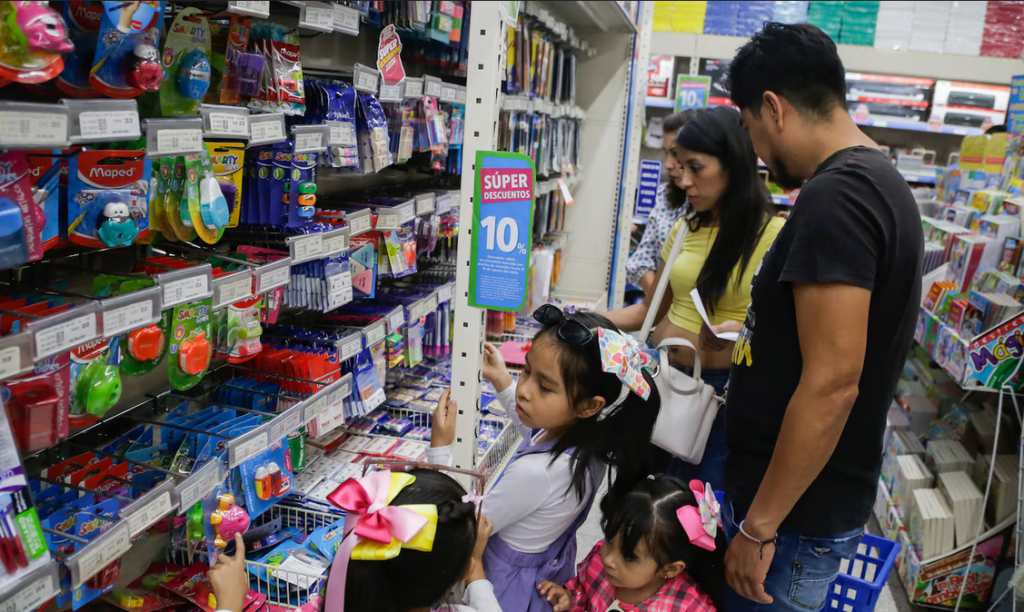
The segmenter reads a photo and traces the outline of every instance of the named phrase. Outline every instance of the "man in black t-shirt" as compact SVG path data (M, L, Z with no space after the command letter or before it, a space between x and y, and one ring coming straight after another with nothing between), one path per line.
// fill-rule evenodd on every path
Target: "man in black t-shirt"
M842 559L853 557L875 498L886 414L911 343L920 300L923 238L917 206L905 180L849 116L845 101L845 74L834 43L816 26L770 23L739 51L730 68L731 93L758 152L782 187L802 187L792 215L759 266L751 290L752 302L735 348L727 401L726 530L731 540L725 561L728 581L733 588L726 610L820 610Z

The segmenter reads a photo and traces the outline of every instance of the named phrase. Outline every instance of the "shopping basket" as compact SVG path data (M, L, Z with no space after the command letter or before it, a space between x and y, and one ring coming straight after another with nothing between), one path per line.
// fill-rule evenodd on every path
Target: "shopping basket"
M853 561L844 560L840 568L840 573L830 587L826 600L825 612L870 612L874 610L878 598L886 583L900 548L898 543L866 533L860 542L856 556Z

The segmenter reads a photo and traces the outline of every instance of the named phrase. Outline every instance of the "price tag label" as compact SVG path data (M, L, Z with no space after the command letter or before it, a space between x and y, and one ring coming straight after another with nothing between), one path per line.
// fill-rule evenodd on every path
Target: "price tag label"
M209 113L210 129L212 133L236 136L249 136L248 116L243 114L225 113Z
M389 213L385 214L378 214L377 229L400 229L400 216L396 213Z
M334 30L334 10L329 6L324 6L319 4L308 3L305 5L304 18L299 26L328 31Z
M9 599L0 605L0 612L26 612L37 609L45 602L53 597L58 591L51 572L41 577L33 580L23 586Z
M237 442L233 440L229 442L229 453L231 456L231 463L229 467L233 469L242 463L269 449L269 437L268 430L264 428L260 428L253 433Z
M96 338L98 334L95 313L91 313L72 319L35 332L36 358L43 358L75 347Z
M373 223L370 215L367 215L356 218L350 220L350 235L357 235L373 229Z
M145 324L153 319L153 300L146 299L135 303L109 310L105 310L102 315L104 337L108 338L139 327Z
M346 381L330 393L327 403L329 409L343 409L344 400L351 396L351 381Z
M461 87L456 90L455 102L462 105L466 104L467 100L467 90L463 87Z
M365 331L367 347L372 346L384 340L386 333L383 324L376 324L369 327Z
M290 266L282 266L282 267L260 275L258 292L262 294L280 286L287 284L290 280Z
M244 278L221 286L220 295L219 306L230 304L246 299L252 296L252 283L250 278Z
M209 277L205 274L201 274L183 279L168 282L163 284L163 305L165 308L192 301L206 297L209 293Z
M564 178L560 178L557 180L557 184L560 191L562 197L566 205L570 205L574 203L574 199Z
M283 123L276 119L272 121L254 121L250 122L250 144L256 144L264 142L272 142L284 140L285 136L283 129Z
M405 314L403 309L400 307L388 315L388 326L390 333L394 333L405 324Z
M317 151L323 148L323 134L320 132L309 132L305 133L296 133L294 141L294 152L298 153L303 152Z
M440 81L430 80L425 80L424 85L425 95L433 97L440 97L442 93L442 85Z
M875 127L880 127L884 128L889 126L887 121L873 121L872 120L871 125Z
M415 204L415 211L417 216L432 213L435 209L435 198L431 195L426 197L417 197Z
M78 571L77 576L77 584L72 584L76 588L108 566L112 562L125 554L131 548L131 535L129 526L126 521L122 521L113 527L100 538L85 546L82 551L74 556Z
M317 415L317 425L319 434L322 435L335 429L344 423L344 407L343 402L337 405L328 403L323 411Z
M365 71L359 71L356 75L356 88L359 89L371 90L375 92L377 91L378 76L373 73Z
M21 349L17 346L12 346L0 350L0 381L20 373L22 368L21 363Z
M9 146L31 146L62 145L68 141L68 118L66 114L60 113L41 113L5 111L0 113L0 145Z
M444 303L449 301L452 299L454 292L454 288L451 284L446 284L438 288L437 294L437 298L439 303Z
M442 85L441 90L440 100L443 102L454 102L456 97L456 88L451 85Z
M202 129L164 129L157 132L157 154L163 156L174 154L197 152L202 148Z
M381 102L398 102L402 100L402 96L401 85L399 84L390 85L382 84L380 88L380 92L377 99Z
M317 416L327 408L327 396L321 395L306 405L304 411L304 419L308 422Z
M168 515L173 510L170 491L163 491L153 499L144 504L142 507L134 511L126 517L128 524L130 533L133 537L142 533L158 521Z
M322 248L323 256L326 257L348 250L348 236L345 234L339 234L334 236L324 238Z
M396 208L399 215L399 224L404 224L413 221L416 216L415 200L398 206Z
M452 199L449 194L444 194L436 196L436 211L440 214L448 213L451 209L451 203Z
M229 2L229 6L228 11L257 16L265 17L269 16L270 6L270 1L265 1L240 0Z
M323 253L323 239L321 234L312 234L292 241L292 264L296 264L321 257Z
M297 404L280 415L273 420L270 425L270 439L275 442L280 441L292 432L297 431L302 424L302 410L301 406Z
M112 137L137 137L141 133L138 112L130 110L121 111L99 111L83 112L79 114L80 137L86 140L99 137L116 139Z
M423 79L407 79L403 82L405 83L404 97L409 98L423 96Z
M329 124L329 140L328 144L331 146L356 146L356 140L352 124L345 122L334 122Z
M220 470L220 463L211 463L202 467L202 468L176 487L179 503L179 511L184 514L197 502L206 497L223 479Z
M360 12L356 9L338 4L333 5L333 29L338 30L358 36L360 24Z
M340 360L343 361L347 360L357 355L362 349L362 339L358 336L349 339L342 343L339 351L340 355Z

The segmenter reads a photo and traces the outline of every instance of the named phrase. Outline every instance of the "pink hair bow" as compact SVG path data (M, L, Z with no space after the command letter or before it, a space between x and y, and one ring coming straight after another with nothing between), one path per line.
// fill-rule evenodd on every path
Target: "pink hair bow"
M468 493L462 497L462 503L470 503L474 505L477 512L479 512L482 503L485 497L479 495L475 493Z
M692 544L713 552L716 548L715 539L717 535L718 528L722 526L719 504L710 483L702 483L696 479L690 481L689 486L698 502L698 506L687 505L679 508L676 514Z

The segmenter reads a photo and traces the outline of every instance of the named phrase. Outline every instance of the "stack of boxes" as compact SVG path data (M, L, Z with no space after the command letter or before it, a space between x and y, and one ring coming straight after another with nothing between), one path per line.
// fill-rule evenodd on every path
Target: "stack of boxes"
M914 3L913 23L910 44L910 49L914 51L941 53L945 45L946 32L950 25L950 15L951 1L942 1L920 0Z
M845 2L841 1L812 1L809 6L807 22L818 27L828 34L834 40L839 40L843 19Z
M980 51L982 56L1016 59L1020 59L1024 53L1024 0L1009 1L991 0L987 4L984 33Z
M775 1L774 6L772 19L777 22L788 24L805 23L807 19L809 5L809 1Z
M876 0L852 0L844 3L843 19L838 42L844 44L870 46L874 45L877 18L880 2Z
M703 30L708 2L704 1L660 1L655 3L653 31L660 31L688 33L701 33Z
M874 45L876 49L895 50L905 50L910 48L915 3L911 0L894 0L880 3L877 15Z
M983 1L970 1L956 0L951 3L950 12L950 18L946 33L943 51L945 53L975 56L980 55L986 20L987 2Z

